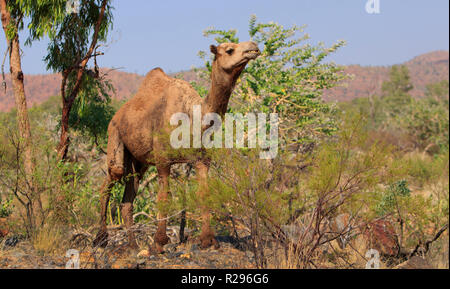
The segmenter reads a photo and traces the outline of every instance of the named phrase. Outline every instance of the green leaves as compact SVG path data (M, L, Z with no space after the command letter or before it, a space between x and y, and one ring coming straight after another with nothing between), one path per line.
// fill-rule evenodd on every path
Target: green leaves
M351 106L345 109L346 111L356 108L361 112L371 117L370 128L384 131L395 136L404 143L402 146L406 145L426 152L432 155L442 152L448 151L449 135L449 112L448 89L449 85L447 80L436 83L428 84L424 95L420 97L413 97L409 94L412 88L411 82L408 70L406 66L392 66L390 73L390 79L384 82L382 87L383 91L382 96L376 96L372 95L367 98L361 98L353 100Z
M403 66L392 66L390 73L390 81L384 82L382 89L384 95L391 96L399 96L408 94L413 88L413 87L410 81L409 71L406 66L402 65Z
M249 35L253 38L256 34L258 31L257 23L257 19L256 15L251 15L249 23Z
M448 99L443 98L439 99L436 99L432 97L427 97L422 99L413 99L410 105L406 111L410 113L403 113L401 118L397 117L397 121L401 127L407 130L414 138L417 145L420 149L428 150L428 152L436 152L436 147L444 151L448 151L449 145L449 118Z
M12 203L13 199L12 197L8 199L3 201L0 198L0 218L5 218L11 215L13 206ZM1 193L0 195L1 197Z
M257 43L262 51L262 55L257 59L249 63L241 78L235 90L230 109L236 112L277 112L280 116L280 130L286 143L301 143L317 140L321 134L325 135L334 131L332 118L325 115L333 111L331 106L322 101L322 94L325 89L329 89L339 84L346 76L341 74L342 68L332 63L325 63L325 58L346 44L342 40L327 48L321 43L314 45L304 42L309 39L309 35L303 33L304 27L293 26L288 29L276 23L257 23L257 17L252 15L249 22L249 37ZM236 30L227 31L210 28L204 32L204 36L213 36L218 43L231 42L240 42L236 35ZM212 60L207 58L204 52L199 55L204 59L209 72Z
M69 125L73 128L89 138L93 144L100 146L106 145L107 141L107 129L110 122L115 113L115 109L111 105L110 93L114 92L112 85L107 81L102 81L85 73L82 88L78 97L75 101L69 119Z
M41 39L46 36L50 39L47 50L47 54L44 58L48 70L62 74L63 78L64 104L70 103L70 107L73 101L74 109L68 108L70 112L69 122L71 126L88 136L98 145L100 141L106 139L107 126L114 112L110 104L109 94L112 90L112 85L99 76L96 60L96 56L103 54L96 51L101 46L97 43L106 41L107 35L112 26L112 9L110 1L99 0L81 1L78 13L68 13L66 8L67 0L17 0L15 9L30 20L28 27L30 34L27 40L27 44L31 45L32 41ZM94 69L90 70L86 65L91 58L95 61ZM83 74L81 82L77 83L79 73ZM100 23L100 16L104 6L105 12Z
M237 30L230 30L228 31L216 30L212 28L205 31L204 32L204 37L208 37L212 35L218 35L215 39L217 43L221 44L222 43L239 43L239 38L236 36Z
M99 8L101 4L101 0L85 1L81 1L80 13L76 14L68 14L66 11L67 0L16 0L16 4L17 8L22 14L30 19L28 27L30 34L26 44L31 44L32 41L41 39L42 37L47 36L52 40L58 36L71 19L75 18L79 18L80 30L82 34L84 29L92 30L98 18L99 12ZM101 26L100 35L100 39L104 40L107 33L111 26L112 20L112 7L108 4L106 11L105 19Z
M27 45L31 45L32 41L40 39L46 35L51 38L55 35L58 23L62 23L66 15L65 12L66 0L41 0L37 1L29 0L17 0L16 3L18 9L22 14L30 19L30 22L28 28L30 35L26 42Z

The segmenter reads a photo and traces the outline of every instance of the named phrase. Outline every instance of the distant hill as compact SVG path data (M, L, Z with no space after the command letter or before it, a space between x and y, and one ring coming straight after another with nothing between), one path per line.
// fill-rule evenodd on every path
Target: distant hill
M345 101L360 97L366 97L372 94L380 94L382 82L388 79L389 75L389 67L371 67L355 65L346 66L345 72L352 75L354 79L346 81L345 87L341 87L330 90L325 93L325 99L330 101L332 100ZM422 96L425 90L425 86L430 83L434 83L449 78L449 51L437 51L418 56L404 64L408 66L414 87L412 95L418 97ZM29 107L33 104L40 104L52 96L60 94L60 76L56 74L47 74L43 75L25 75L25 89ZM125 99L131 97L137 90L144 76L138 74L122 72L115 70L104 69L103 72L107 74L107 78L111 80L116 90L115 98L120 99ZM7 89L6 93L0 89L0 111L7 111L11 109L15 106L12 88L9 75L6 75ZM195 81L195 73L191 72L182 72L182 77L188 81Z
M328 100L348 101L360 97L367 97L372 94L380 94L383 81L389 80L389 73L390 67L375 66L371 67L355 65L345 67L345 72L353 76L351 80L345 81L345 86L335 88L326 92L324 98ZM425 91L426 85L431 83L435 83L449 78L449 51L437 51L421 55L403 64L408 67L414 88L411 92L413 96L418 97L423 96Z
M60 95L61 77L59 74L47 74L43 75L25 75L25 88L28 105L29 108L34 104L39 104L45 101L51 96ZM113 84L116 91L115 98L121 99L130 97L135 93L143 78L143 76L133 73L129 73L112 70L103 70L102 73L106 73L108 78ZM0 87L0 111L8 111L15 106L13 92L9 74L6 75L7 90L5 95L4 89Z

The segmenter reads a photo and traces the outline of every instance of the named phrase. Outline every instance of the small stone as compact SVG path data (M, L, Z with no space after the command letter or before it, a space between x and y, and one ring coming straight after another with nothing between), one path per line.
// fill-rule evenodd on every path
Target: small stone
M395 269L433 269L431 265L429 264L427 260L417 256L413 256L412 258L405 262L395 267Z
M145 265L146 261L146 259L138 259L137 262L138 267Z
M194 262L190 261L192 262L190 262L185 265L190 266L198 266L198 264Z
M193 244L190 249L190 252L195 252L199 250L199 245L197 244Z
M183 255L185 253L183 251L179 252L171 253L167 254L167 258L170 259L177 258Z
M148 250L144 250L140 251L137 255L137 258L143 258L150 257L150 254Z
M12 256L15 258L21 259L22 258L26 256L26 254L22 252L16 251L17 252L12 252L11 255Z
M4 246L7 247L15 247L19 242L19 238L16 236L8 238L7 238L4 243Z
M176 252L178 245L179 244L169 244L165 246L165 251L171 253L172 253Z
M180 258L187 259L191 259L192 258L191 253L186 253L181 255L180 254Z

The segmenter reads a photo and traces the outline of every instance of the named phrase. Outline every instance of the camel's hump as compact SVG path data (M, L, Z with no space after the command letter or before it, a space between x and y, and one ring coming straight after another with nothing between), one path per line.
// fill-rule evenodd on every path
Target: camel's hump
M150 77L163 76L167 76L165 72L164 72L162 68L158 67L156 68L155 68L148 73L146 77Z
M138 91L147 91L165 87L170 80L170 78L162 69L158 67L148 72L143 81Z

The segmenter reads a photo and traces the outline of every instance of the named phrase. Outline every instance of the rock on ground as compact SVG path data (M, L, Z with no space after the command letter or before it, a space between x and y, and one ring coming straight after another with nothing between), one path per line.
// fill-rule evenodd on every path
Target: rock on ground
M433 269L426 259L417 256L413 256L412 258L405 262L395 267L395 269Z

